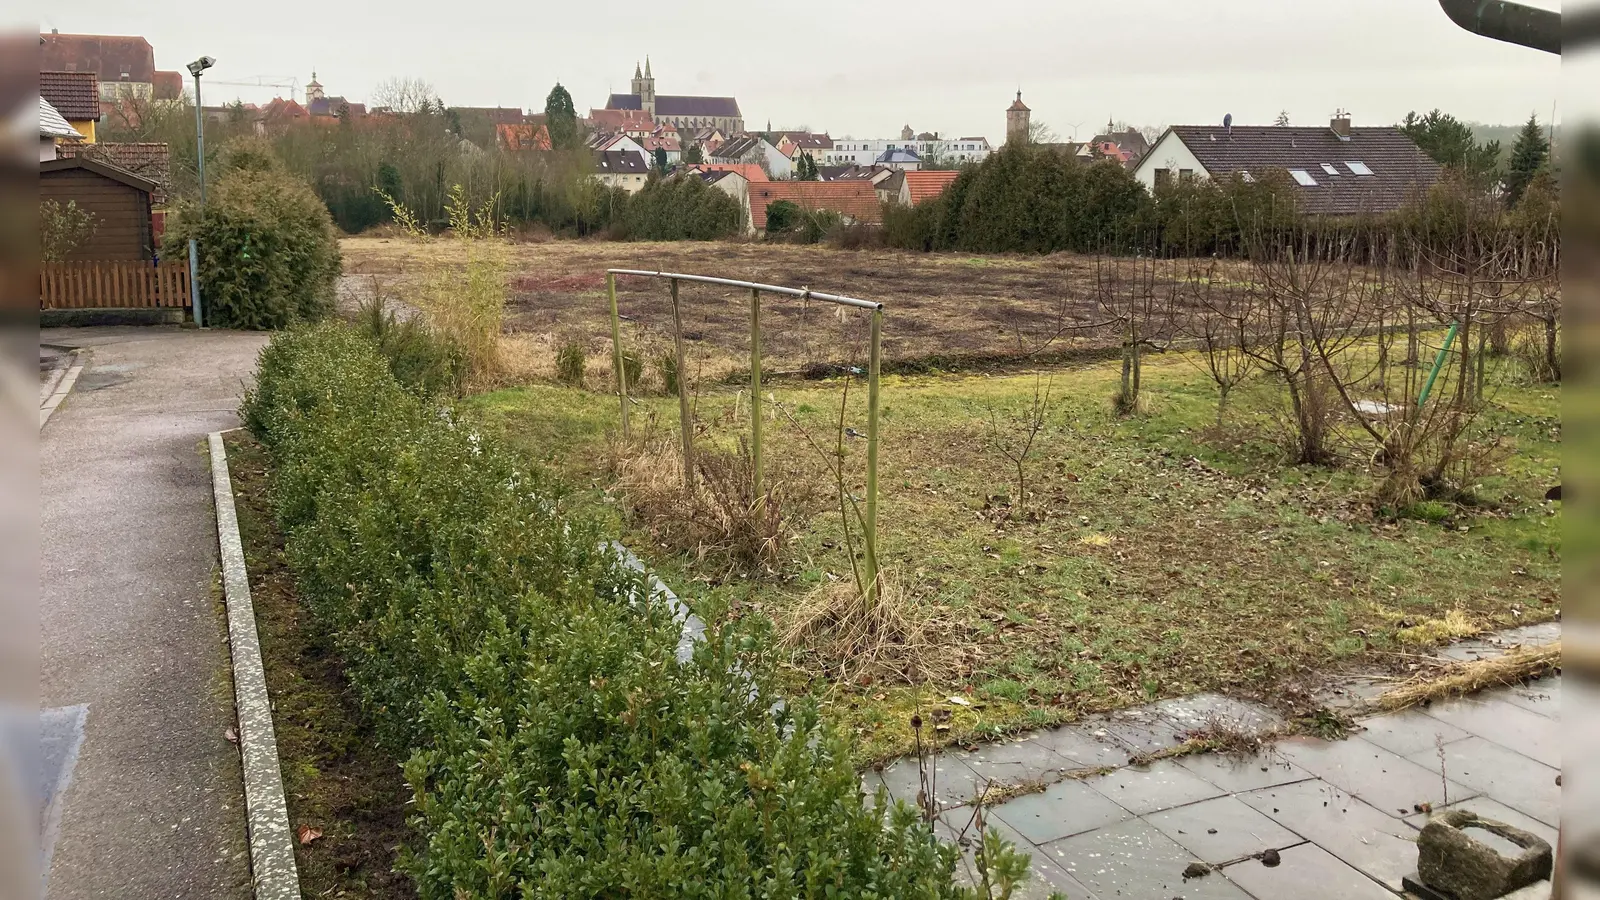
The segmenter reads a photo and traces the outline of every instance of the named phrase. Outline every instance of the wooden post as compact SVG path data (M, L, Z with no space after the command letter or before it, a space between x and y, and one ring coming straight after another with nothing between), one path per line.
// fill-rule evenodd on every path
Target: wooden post
M615 376L617 380L621 409L621 425L623 438L628 439L630 434L628 387L626 383L626 374L620 337L620 318L616 293L615 273L607 272L606 281L610 304Z
M881 594L877 545L879 422L879 393L881 358L881 337L882 311L881 307L872 312L868 380L868 439L867 452L866 521L863 540L865 564L868 578L867 602L875 607Z
M751 442L753 501L757 508L764 504L763 479L763 436L761 375L760 291L752 288L751 295Z
M676 377L680 410L682 450L684 470L684 488L691 489L695 483L692 442L693 438L693 424L687 388L687 374L679 298L679 284L677 279L669 279L674 331Z

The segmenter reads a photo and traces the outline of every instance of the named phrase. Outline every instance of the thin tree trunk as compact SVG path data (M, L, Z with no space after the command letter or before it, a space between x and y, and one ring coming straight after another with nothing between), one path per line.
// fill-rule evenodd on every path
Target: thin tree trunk
M1545 355L1547 367L1552 376L1554 381L1560 381L1562 376L1557 339L1557 322L1554 316L1545 319Z

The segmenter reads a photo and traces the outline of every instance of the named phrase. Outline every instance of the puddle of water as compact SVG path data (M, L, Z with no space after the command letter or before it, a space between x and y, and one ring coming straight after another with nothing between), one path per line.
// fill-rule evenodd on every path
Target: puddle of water
M1475 842L1487 847L1503 857L1513 859L1522 855L1526 848L1505 837L1487 829L1477 826L1467 826L1461 829L1463 834Z

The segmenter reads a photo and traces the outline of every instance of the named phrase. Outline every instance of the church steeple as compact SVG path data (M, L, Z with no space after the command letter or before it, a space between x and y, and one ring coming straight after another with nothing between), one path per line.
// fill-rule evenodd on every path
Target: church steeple
M653 116L655 112L655 81L651 73L649 60L647 55L642 71L637 61L635 75L631 84L632 95L639 98L639 108Z
M645 60L644 77L649 78L653 77L651 73L650 67L650 63L648 55L647 55Z
M642 75L639 64L636 60L636 69L634 77L635 80L638 80L642 78Z

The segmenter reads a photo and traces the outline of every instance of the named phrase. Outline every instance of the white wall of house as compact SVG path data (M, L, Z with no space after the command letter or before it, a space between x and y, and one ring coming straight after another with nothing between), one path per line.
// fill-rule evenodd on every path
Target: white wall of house
M1196 178L1210 178L1210 174L1175 132L1169 130L1145 156L1135 170L1135 176L1150 192L1155 190L1159 170L1170 173L1174 180L1186 174Z
M45 135L41 135L39 148L40 152L39 159L41 162L53 160L58 157L57 144L53 136Z
M639 142L625 134L619 134L608 142L600 146L601 151L630 151L645 156L648 160L650 156Z
M932 141L889 139L861 139L835 138L833 150L825 151L818 164L835 165L871 165L888 149L910 148L924 159L934 158L954 163L981 162L993 151L987 139L943 139Z
M711 186L732 196L739 204L744 213L744 228L747 235L754 234L750 211L749 182L745 177L736 172L730 172L719 179Z
M601 183L608 187L622 187L630 194L636 193L643 188L647 180L647 174L625 173L602 173L595 176Z

